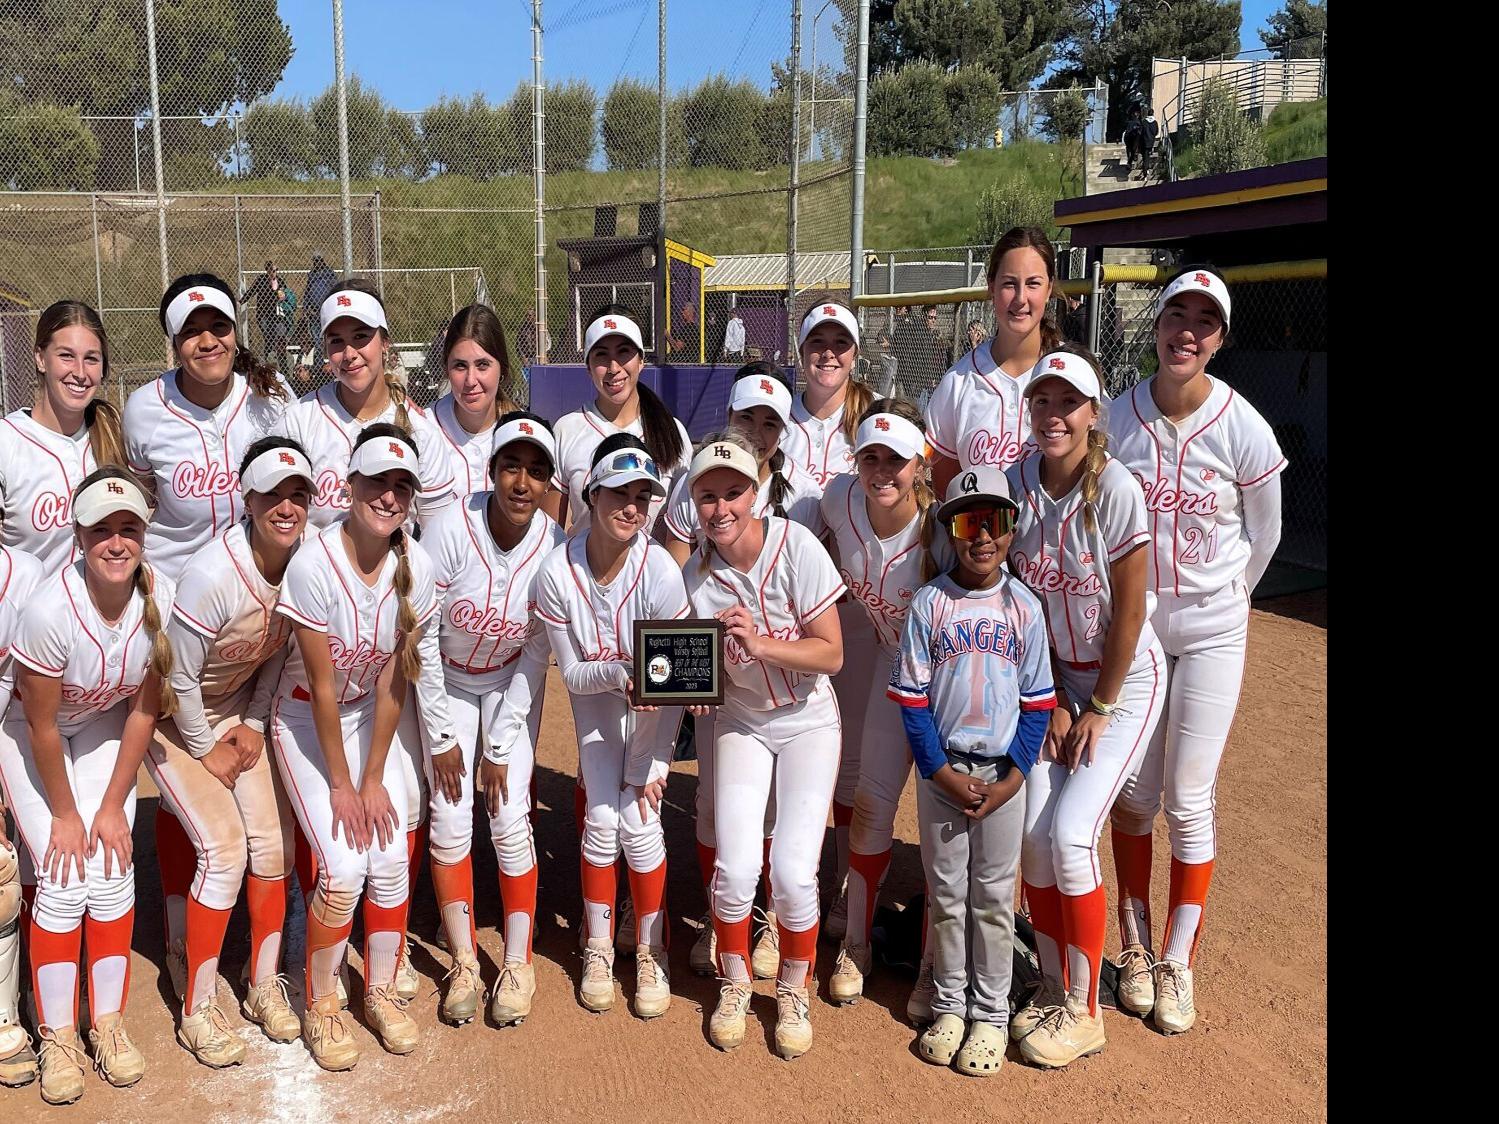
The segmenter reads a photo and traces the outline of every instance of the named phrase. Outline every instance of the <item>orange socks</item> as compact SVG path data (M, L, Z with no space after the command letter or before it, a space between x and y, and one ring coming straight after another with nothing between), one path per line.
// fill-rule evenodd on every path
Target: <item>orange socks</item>
M747 983L751 980L750 967L750 950L751 920L748 916L741 921L731 923L722 920L715 915L713 921L717 939L720 975L725 979Z
M190 1014L197 1010L201 999L207 999L215 993L214 981L225 935L232 910L211 909L190 895L187 902L186 951L187 978L184 1010Z
M859 927L851 930L850 944L868 944L879 887L891 860L891 850L886 850L880 853L868 855L850 851L849 860L849 899L850 919L857 906ZM863 885L855 886L855 878Z
M1214 865L1213 861L1199 864L1182 863L1173 856L1171 863L1169 898L1170 911L1164 936L1162 958L1190 966L1200 937L1202 920Z
M325 998L334 992L335 981L352 928L352 916L337 927L318 920L315 909L309 907L306 914L306 972L313 1001Z
M1149 905L1152 874L1152 835L1128 835L1111 826L1111 838L1116 870L1119 927L1122 947L1138 943L1148 950L1152 949Z
M778 982L794 987L805 987L812 976L816 953L816 943L819 927L816 921L809 929L798 932L788 929L778 921L780 960Z
M431 868L436 898L451 948L454 953L463 950L473 953L476 948L476 938L474 918L474 890L471 856L466 856L457 863L445 864L433 858ZM467 932L467 946L463 948L463 932Z
M245 893L249 915L250 943L249 977L252 984L262 983L269 976L273 976L279 963L286 908L287 879L267 879L247 874ZM274 950L266 944L274 940Z
M504 960L511 963L531 961L537 894L537 867L533 867L523 875L513 876L500 872L499 881L504 919ZM516 955L521 948L524 952L524 956Z
M637 944L663 949L669 944L664 901L666 886L667 863L664 859L654 870L641 873L627 868L628 881L637 919Z
M394 982L399 955L405 939L409 902L409 897L397 906L389 907L376 905L366 894L363 909L365 932L365 948L366 982L369 987L389 986Z
M1097 1015L1098 996L1105 936L1107 907L1105 889L1100 886L1087 894L1076 896L1058 894L1066 937L1069 987L1077 998L1086 1000L1089 1015Z
M1063 953L1066 945L1066 935L1060 894L1057 886L1039 887L1024 881L1024 889L1031 913L1030 920L1037 937L1037 950L1043 974L1061 983L1065 990L1068 985L1067 967Z
M87 951L87 959L90 981L90 1018L96 1025L100 1016L122 1011L128 996L130 973L130 953L135 912L132 907L123 916L112 921L102 922L86 915L83 928Z
M584 903L584 920L587 939L612 939L614 935L614 913L617 878L615 865L596 866L581 858L581 878Z
M39 1023L53 1029L77 1025L78 1009L78 965L82 948L83 928L81 924L67 933L54 933L36 924L34 911L31 916L29 945L33 990L37 1002Z

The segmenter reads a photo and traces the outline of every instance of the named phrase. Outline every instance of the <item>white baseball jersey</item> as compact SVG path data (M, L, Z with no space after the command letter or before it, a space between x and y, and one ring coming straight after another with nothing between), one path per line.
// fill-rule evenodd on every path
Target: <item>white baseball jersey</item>
M0 719L3 719L12 697L14 676L10 656L10 648L18 627L22 612L33 601L33 593L46 576L43 566L36 558L22 550L0 546Z
M925 409L927 442L940 455L957 461L963 471L980 464L1006 468L1035 450L1026 401L1022 395L1030 381L1030 372L1011 378L992 358L989 341L985 341L959 359L941 378Z
M807 473L820 491L833 476L854 471L855 466L853 449L843 429L844 407L840 407L826 419L815 418L806 410L802 393L793 395L790 421L780 437L780 447L786 452L788 460Z
M1019 580L1001 569L998 584L986 590L967 591L945 573L919 590L911 602L887 697L905 706L929 706L944 746L987 758L1006 754L1014 738L1021 710L1048 710L1056 705L1046 630L1040 602Z
M470 433L456 417L453 396L451 392L441 397L432 407L430 417L443 440L441 444L448 454L453 467L455 491L459 499L490 488L488 466L492 451L493 427L485 426L478 434Z
M341 704L357 703L368 696L396 650L398 601L393 582L398 561L391 551L373 585L367 585L348 559L338 523L311 535L294 555L283 578L277 611L296 623L327 634L333 666L335 699ZM412 577L411 602L420 629L435 612L437 603L432 562L422 546L408 537L406 544ZM291 643L282 680L281 694L310 701L310 688L299 644Z
M798 470L789 454L784 461L783 474L789 488L782 505L785 518L809 528L819 539L824 534L825 526L820 508L821 488L816 485L805 470ZM678 477L668 500L664 516L666 527L674 538L685 543L700 544L701 524L696 506L692 499L687 473ZM771 505L772 476L759 485L751 515L757 517L773 513Z
M221 536L202 547L189 561L178 584L173 609L175 619L210 642L199 679L202 696L215 700L228 697L251 681L263 663L288 643L292 626L289 618L275 612L279 588L268 583L255 564L243 523L237 523Z
M61 679L61 701L57 716L58 731L65 737L77 732L94 718L137 693L147 675L152 646L143 625L143 597L134 592L118 621L106 622L90 598L85 582L84 563L79 561L51 575L36 588L31 604L23 610L10 650L16 662L42 675ZM152 594L164 629L171 615L175 587L169 578L157 574Z
M17 410L0 419L0 506L3 510L3 522L0 526L0 543L26 551L40 561L49 574L78 559L71 516L71 497L75 488L96 466L86 427L71 435L59 434L33 420L29 408Z
M1156 592L1192 597L1217 592L1245 572L1252 546L1244 531L1240 492L1265 482L1285 469L1287 462L1269 425L1253 406L1221 380L1214 379L1207 400L1189 417L1174 425L1162 415L1151 393L1154 375L1110 403L1109 422L1112 454L1137 477L1143 488L1153 546L1149 583Z
M717 551L689 563L683 570L695 615L706 618L741 604L750 610L758 632L783 640L800 640L807 625L831 607L847 589L828 553L812 532L799 524L768 515L765 520L765 538L760 555L747 573L729 566ZM726 639L728 682L724 702L741 710L768 711L804 700L820 685L829 682L826 675L797 672L750 657L734 638Z
M1054 501L1040 483L1043 455L1037 451L1007 470L1011 491L1020 508L1009 554L1010 569L1041 599L1057 658L1076 665L1101 662L1114 608L1110 565L1149 539L1142 491L1137 480L1116 460L1109 456L1099 479L1100 489L1094 508L1095 529L1089 533L1085 522L1081 480L1070 492ZM1148 649L1155 638L1149 620L1156 599L1153 590L1146 589L1145 619L1134 653Z
M395 420L395 402L391 402L381 414L368 421L361 421L348 412L337 397L337 382L331 382L289 405L272 431L297 440L309 456L316 478L309 521L313 527L327 527L347 513L352 501L347 481L348 463L359 434L367 425ZM408 399L406 407L419 459L419 491L414 504L415 521L423 523L455 499L452 459L447 444L426 414Z
M923 583L921 574L924 554L920 540L922 522L920 513L892 537L879 539L868 519L867 498L856 475L845 475L831 479L821 501L822 516L831 532L838 552L838 568L851 598L863 608L873 628L876 642L890 654L899 646L902 628L911 598ZM934 534L931 549L939 573L948 569L954 560L946 535Z
M442 513L424 532L423 544L433 561L437 594L441 604L440 647L444 674L450 683L476 696L496 689L507 679L527 640L544 626L532 615L536 604L534 584L546 556L566 538L558 525L543 512L536 511L522 541L509 551L502 551L489 530L487 512L491 491L478 491Z
M627 432L639 437L643 435L643 423L638 416L629 426L618 427L601 415L593 401L582 408L567 414L557 421L554 431L558 458L556 486L567 490L571 520L569 534L575 536L589 525L590 513L583 497L583 488L591 471L594 452L605 437L618 432ZM669 495L678 477L684 475L692 454L692 443L680 421L676 421L682 442L683 456L677 465L657 465ZM650 533L665 504L666 499L652 499L645 531Z
M244 511L238 469L248 445L271 430L288 403L254 394L243 376L234 372L229 393L213 411L190 402L179 389L178 372L173 370L132 392L126 403L123 420L127 458L132 471L154 482L156 505L146 535L146 554L155 568L175 580L197 550L235 524Z

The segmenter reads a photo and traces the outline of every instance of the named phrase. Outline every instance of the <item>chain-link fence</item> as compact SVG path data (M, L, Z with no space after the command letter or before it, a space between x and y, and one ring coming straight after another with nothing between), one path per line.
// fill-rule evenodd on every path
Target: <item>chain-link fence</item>
M1326 572L1328 507L1326 263L1311 262L1232 268L1224 271L1233 288L1234 312L1230 341L1213 359L1211 370L1254 405L1271 424L1290 463L1283 477L1283 534L1277 560ZM934 387L951 362L993 335L995 310L983 292L981 271L975 288L960 294L904 291L898 308L873 285L859 301L865 344L862 376L877 392L902 394L924 409ZM1095 345L1109 397L1117 397L1156 371L1154 299L1171 271L1168 267L1106 266L1096 292L1090 279L1065 281L1051 311L1065 339ZM1089 320L1097 315L1096 336Z
M847 285L854 87L838 30L854 12L854 0L768 0L732 21L703 20L667 4L473 4L462 12L465 38L530 43L533 59L508 96L460 84L428 106L397 105L390 76L398 69L444 66L384 34L385 51L347 56L342 96L335 80L311 96L286 97L284 79L294 53L341 55L334 19L287 21L274 0L243 0L205 10L185 0L0 0L0 263L7 405L30 399L30 363L11 343L25 318L60 297L83 298L103 311L121 394L168 362L155 313L166 278L207 268L244 293L246 335L297 383L320 379L313 319L330 276L363 275L382 286L397 352L419 402L439 391L441 333L455 306L482 299L496 308L509 336L513 391L525 401L522 365L578 359L580 325L610 298L634 305L650 330L653 359L703 363L722 356L730 321L738 318L746 336L737 353L786 354L787 312L806 288ZM605 66L546 72L547 44L572 49L622 17L633 32L591 57ZM344 4L342 37L368 45L374 13ZM285 289L295 297L295 311L276 313Z

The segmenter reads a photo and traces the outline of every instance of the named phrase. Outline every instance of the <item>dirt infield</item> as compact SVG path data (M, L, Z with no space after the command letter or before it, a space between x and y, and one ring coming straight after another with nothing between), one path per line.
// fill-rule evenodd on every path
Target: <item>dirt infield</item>
M628 1013L634 966L622 963L623 996L612 1013L591 1016L573 998L582 958L577 954L578 866L571 797L577 758L569 711L553 671L538 782L542 906L537 919L537 1000L525 1025L503 1031L476 1022L458 1030L437 1022L435 990L448 959L432 944L438 917L426 877L415 902L413 959L427 989L412 1006L425 1038L408 1058L387 1056L361 1027L362 1060L351 1074L318 1071L300 1044L270 1044L227 1003L231 1020L249 1045L245 1065L219 1073L199 1066L176 1044L165 973L152 834L155 796L144 778L136 834L140 902L127 1018L151 1068L134 1090L113 1090L91 1074L84 1100L66 1109L47 1109L34 1088L0 1091L0 1116L9 1121L41 1118L128 1121L407 1121L516 1119L685 1121L720 1114L736 1121L917 1118L944 1112L966 1119L1288 1119L1326 1116L1326 627L1256 609L1244 695L1218 787L1220 851L1197 972L1198 1024L1190 1034L1169 1040L1137 1020L1109 1011L1107 1050L1062 1072L1046 1073L1011 1060L997 1077L979 1082L921 1063L902 1013L910 980L885 973L871 980L865 1001L846 1009L814 1001L815 1047L794 1064L777 1060L770 1047L775 1011L772 984L760 983L752 1013L763 1029L732 1055L719 1054L704 1037L717 986L686 967L695 917L702 912L690 817L696 766L678 765L669 789L673 1007L664 1018L643 1024ZM481 957L487 982L496 974L498 899L492 848L475 846ZM912 794L902 801L886 901L905 901L921 881ZM224 955L224 989L236 996L248 939L241 905ZM1153 906L1158 926L1165 915L1168 844L1158 822ZM817 967L823 997L834 951L824 944ZM1112 864L1106 839L1103 848L1112 907Z

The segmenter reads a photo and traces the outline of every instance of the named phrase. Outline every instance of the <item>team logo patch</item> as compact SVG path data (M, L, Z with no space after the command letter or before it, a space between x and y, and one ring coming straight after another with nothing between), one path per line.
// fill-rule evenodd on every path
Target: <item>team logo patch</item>
M889 432L890 428L890 424L887 418L876 418L874 424L876 430Z
M829 305L825 305L822 309L823 315L830 316L834 316L838 315L836 307Z
M720 444L714 446L714 457L722 459L732 459L732 455L731 446Z
M759 385L762 392L766 394L774 394L774 388L768 379L761 379Z
M664 655L657 655L650 660L647 667L647 676L651 683L659 686L665 684L669 678L671 671L671 661Z
M190 291L188 295L188 299L193 302L201 302L205 300L204 295L198 291Z
M1217 475L1214 469L1202 469L1201 476L1204 481L1212 481Z
M527 422L520 422L518 428L520 432L527 435L534 435L534 428Z
M976 473L969 471L963 478L960 486L962 493L966 494L977 492L979 487Z
M1194 281L1198 284L1204 287L1211 287L1211 282L1210 277L1207 273L1201 272L1197 272L1194 276Z
M404 460L404 450L401 444L395 441L389 443L389 451L399 458Z
M1053 370L1066 370L1066 361L1060 357L1052 357L1048 364L1048 369Z
M352 303L349 297L341 295L337 297L336 303L338 307L351 307Z
M124 495L124 488L119 484L114 482L108 482L107 489L111 494Z
M613 319L606 318L604 321L604 326L608 329L613 329L617 328L617 322Z
M1083 565L1091 565L1094 561L1094 554L1090 551L1085 551L1080 554L1080 560Z

